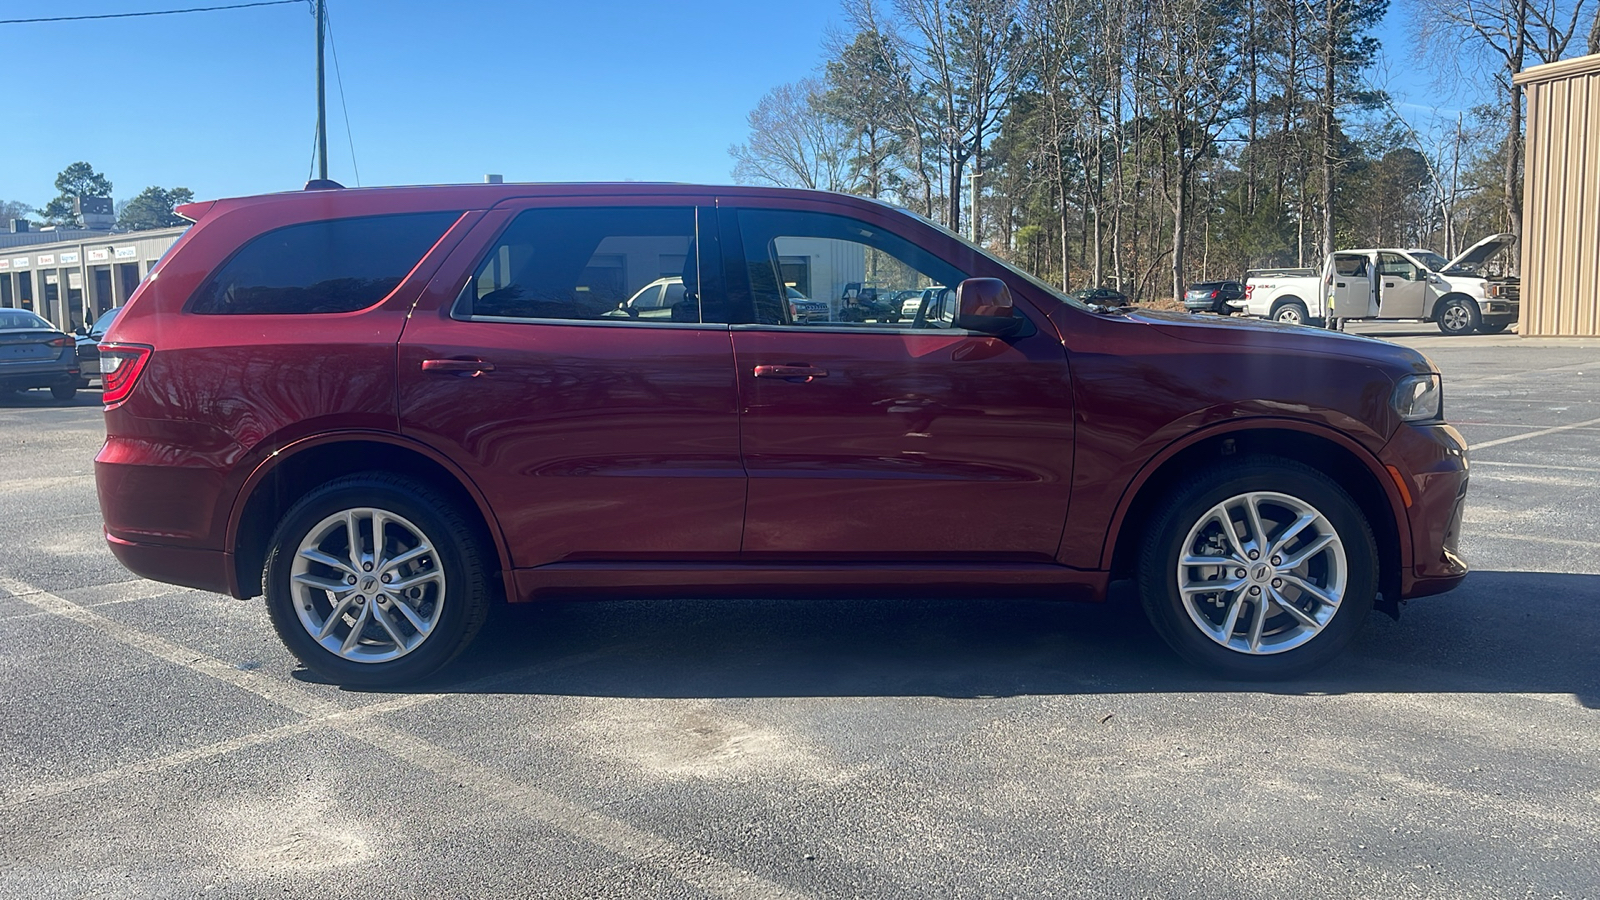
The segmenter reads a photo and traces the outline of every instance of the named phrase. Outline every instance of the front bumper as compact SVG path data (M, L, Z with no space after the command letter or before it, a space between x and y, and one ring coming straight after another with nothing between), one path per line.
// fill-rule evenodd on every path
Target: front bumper
M1466 440L1449 424L1437 423L1400 426L1380 455L1409 499L1406 508L1412 554L1411 564L1401 573L1400 592L1403 599L1447 592L1458 586L1470 570L1458 551L1469 472Z
M1481 321L1491 324L1514 322L1519 318L1521 301L1491 298L1478 301Z

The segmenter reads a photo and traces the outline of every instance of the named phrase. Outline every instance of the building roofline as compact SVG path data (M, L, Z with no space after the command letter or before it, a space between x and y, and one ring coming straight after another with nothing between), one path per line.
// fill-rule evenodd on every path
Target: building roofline
M1584 56L1531 67L1515 75L1513 80L1516 85L1524 86L1583 75L1600 75L1600 53Z

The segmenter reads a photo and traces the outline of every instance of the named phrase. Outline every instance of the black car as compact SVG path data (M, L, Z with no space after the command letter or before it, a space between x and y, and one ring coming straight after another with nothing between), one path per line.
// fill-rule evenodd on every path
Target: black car
M1244 285L1236 281L1214 281L1192 284L1184 298L1184 306L1187 311L1196 313L1211 312L1222 315L1228 315L1235 311L1235 307L1228 305L1230 300L1238 301L1244 299Z
M123 307L114 307L100 315L88 329L79 328L76 335L76 350L81 372L79 387L87 387L91 378L97 378L100 374L98 345Z
M1102 307L1118 307L1130 305L1130 300L1128 296L1116 290L1103 287L1081 289L1073 292L1069 296L1084 303Z
M47 387L57 400L68 401L73 398L79 385L80 371L73 337L56 329L47 321L30 311L19 309L0 309L0 391L8 392Z

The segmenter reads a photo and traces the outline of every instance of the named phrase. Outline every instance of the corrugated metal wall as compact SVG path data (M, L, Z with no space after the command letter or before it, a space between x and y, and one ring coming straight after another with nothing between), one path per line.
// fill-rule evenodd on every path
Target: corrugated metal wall
M1520 331L1523 336L1600 336L1600 54L1527 69L1516 78L1528 95L1521 269L1522 273Z

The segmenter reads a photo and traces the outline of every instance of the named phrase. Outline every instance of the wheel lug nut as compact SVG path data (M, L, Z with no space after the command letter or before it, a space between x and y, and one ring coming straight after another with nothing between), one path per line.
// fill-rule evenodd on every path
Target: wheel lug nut
M1240 568L1235 570L1235 577L1244 578L1247 574L1246 569Z
M366 601L366 597L358 597L356 602L357 606L364 605Z
M1283 584L1282 579L1274 578L1271 582L1271 586L1274 588L1281 588Z
M363 565L363 571L371 571L374 565L370 562L364 562Z
M1248 557L1252 560L1258 559L1260 554L1258 550L1252 550L1248 552Z
M346 577L346 584L356 584L357 580L356 576L352 575Z
M1281 565L1282 561L1282 557L1274 555L1271 559L1271 563L1276 566L1277 565Z
M1259 586L1251 586L1250 591L1251 595L1259 595L1261 591Z
M389 583L392 579L392 574L385 573L381 576L381 580L385 583Z

